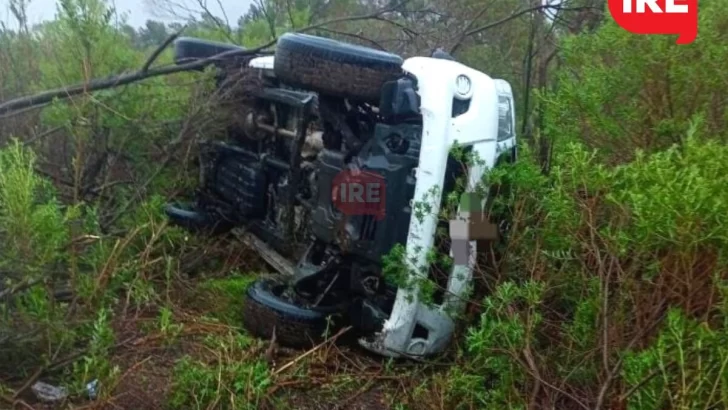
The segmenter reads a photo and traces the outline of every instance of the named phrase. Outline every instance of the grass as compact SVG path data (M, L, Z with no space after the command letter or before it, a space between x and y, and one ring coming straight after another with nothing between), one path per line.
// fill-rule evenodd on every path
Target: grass
M211 316L223 322L234 326L242 323L242 309L246 291L256 278L256 274L242 274L238 272L232 272L230 276L222 278L217 278L202 282L198 286L197 290L199 299L207 301L205 303L211 305L210 312Z

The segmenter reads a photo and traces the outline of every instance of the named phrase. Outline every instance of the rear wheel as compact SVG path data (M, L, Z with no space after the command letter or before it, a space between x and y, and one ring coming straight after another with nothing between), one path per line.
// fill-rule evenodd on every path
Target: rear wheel
M245 48L232 44L216 42L197 38L185 37L180 37L174 41L174 59L176 63L181 64L196 60L208 58L222 53L237 50L244 51Z
M378 102L382 85L386 82L395 79L402 74L402 58L393 54L365 47L340 42L330 39L302 34L289 33L282 36L277 43L274 64L275 75L283 82L292 86L310 90L325 95L367 102Z
M199 209L192 204L188 203L170 203L165 205L165 212L171 223L193 233L199 234L218 235L229 232L233 227L233 222L211 212Z

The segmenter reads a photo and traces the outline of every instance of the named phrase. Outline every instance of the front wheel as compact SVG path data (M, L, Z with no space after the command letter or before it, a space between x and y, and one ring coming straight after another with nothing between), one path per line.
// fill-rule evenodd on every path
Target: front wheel
M284 281L268 279L260 279L253 283L247 292L244 303L243 322L244 327L252 334L260 338L271 339L275 330L275 339L282 345L290 347L308 347L324 339L326 333L334 334L340 326L340 318L347 306L341 305L325 306L313 308L305 307L287 296L288 285Z

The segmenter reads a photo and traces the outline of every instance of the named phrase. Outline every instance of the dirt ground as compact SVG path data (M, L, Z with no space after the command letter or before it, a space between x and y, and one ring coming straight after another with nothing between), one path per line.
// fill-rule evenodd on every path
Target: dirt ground
M270 403L261 403L260 408L279 408L283 405L288 408L303 410L387 410L393 408L391 395L396 393L396 387L391 381L397 381L397 376L383 376L384 360L372 357L356 347L336 345L332 343L310 354L307 350L296 350L276 347L269 363L273 372L287 365L292 372L297 364L307 367L305 376L290 380L283 376L268 389L267 395L272 399ZM139 325L143 319L120 324L120 339L131 341L119 349L113 360L122 367L122 377L111 399L103 406L95 407L101 409L154 410L168 408L166 404L172 383L175 364L183 355L199 355L204 354L194 342L183 342L173 346L165 346L161 339L145 336ZM202 328L200 332L221 330ZM265 356L271 351L267 350L261 353ZM344 378L351 381L342 382Z

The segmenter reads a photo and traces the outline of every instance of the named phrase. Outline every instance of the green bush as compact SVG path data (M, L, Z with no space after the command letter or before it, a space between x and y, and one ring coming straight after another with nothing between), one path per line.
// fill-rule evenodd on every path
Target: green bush
M36 161L35 154L16 141L11 146L0 152L0 228L3 239L2 258L0 265L5 270L15 271L18 276L32 276L41 272L46 268L62 260L64 256L60 249L67 243L69 234L65 225L67 221L66 215L62 212L54 195L54 189L48 181L38 176L34 168Z
M580 391L582 402L594 404L604 379L620 357L626 358L609 397L614 398L635 388L629 397L630 408L692 408L725 405L725 350L721 344L727 336L724 284L728 268L725 252L728 247L728 164L723 160L728 154L728 147L710 138L700 138L691 128L682 145L649 155L638 152L634 161L618 167L601 166L596 155L577 142L561 147L549 177L541 176L529 156L491 179L508 178L514 189L514 211L520 216L513 230L505 276L515 281L500 284L494 294L484 300L480 323L471 329L467 341L465 373L459 368L460 377L485 377L488 381L479 389L468 389L460 393L481 406L514 407L532 388L551 390L545 383L570 386L570 391ZM672 309L663 324L661 313L665 306ZM609 367L602 364L605 342ZM651 383L642 383L651 374Z
M540 95L545 112L546 134L554 144L550 174L542 175L529 146L523 146L519 163L491 171L486 182L509 182L512 196L501 199L501 206L511 205L513 224L493 294L483 299L479 322L469 330L460 367L451 371L450 394L453 406L463 408L525 408L533 404L559 408L572 406L641 409L676 408L722 408L728 405L726 377L727 298L728 250L728 173L725 122L728 118L722 62L728 55L726 44L728 13L716 2L701 4L701 35L693 45L675 47L674 38L662 36L635 36L618 27L611 19L594 33L565 38L556 90ZM540 289L539 297L527 298L533 288Z
M728 84L724 71L724 62L728 57L728 33L725 29L728 12L720 2L706 2L700 5L699 25L701 33L693 44L675 47L675 36L641 36L630 33L618 26L611 18L595 33L564 38L560 45L562 65L556 84L556 92L545 94L546 135L558 143L569 141L584 141L591 147L601 149L600 154L613 163L622 163L633 159L636 148L654 152L682 142L695 116L700 114L705 118L703 136L726 142L728 114L726 95Z
M0 363L10 365L24 359L26 353L41 345L43 341L57 341L64 338L63 332L62 313L53 302L52 295L56 285L68 279L67 271L68 253L64 251L72 234L67 225L76 219L78 208L61 208L55 197L52 184L37 175L34 169L36 158L34 153L16 141L0 152L0 244L0 293L7 296L0 298ZM33 335L29 340L23 336Z

